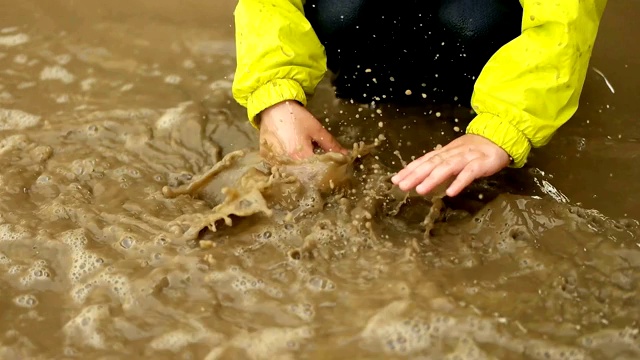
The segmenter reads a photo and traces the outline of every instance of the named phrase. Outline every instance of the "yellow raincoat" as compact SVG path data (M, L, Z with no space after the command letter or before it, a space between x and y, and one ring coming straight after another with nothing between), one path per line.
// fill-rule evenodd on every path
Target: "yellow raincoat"
M499 49L485 66L475 84L471 105L477 114L465 132L484 136L503 148L513 159L512 167L523 167L531 148L546 145L557 129L573 115L577 108L598 28L607 0L519 0L524 10L521 35ZM255 125L254 118L263 110L284 100L296 100L306 105L308 96L312 94L327 70L324 49L303 12L303 0L239 0L235 13L237 57L237 67L233 84L233 94L238 103L247 108L249 120Z

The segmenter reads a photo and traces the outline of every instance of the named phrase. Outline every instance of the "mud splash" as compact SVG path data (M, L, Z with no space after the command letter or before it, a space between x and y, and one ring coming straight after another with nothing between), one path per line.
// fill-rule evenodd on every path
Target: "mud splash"
M395 149L406 159L455 135L469 115L466 109L401 109L335 103L325 82L311 105L344 144L358 144L348 156L320 155L305 163L267 165L256 155L256 134L230 96L230 81L234 66L230 2L192 2L180 7L169 1L156 1L153 8L142 2L26 1L11 5L11 23L0 28L0 328L0 359L140 358L173 359L323 359L331 358L386 359L635 359L640 357L639 330L640 230L635 191L633 128L620 138L614 111L605 107L601 77L591 77L582 112L549 146L533 155L532 164L548 164L548 168L508 171L476 184L458 198L419 197L398 192L387 179L400 165ZM622 72L598 65L616 87L616 96L625 96ZM628 192L614 195L603 179ZM381 133L387 139L370 148L359 143L373 144ZM592 172L575 180L584 166ZM586 188L602 189L593 198ZM608 216L591 208L606 208ZM623 14L618 4L609 7Z
M443 186L432 193L431 202L415 194L402 192L389 181L393 173L370 153L379 142L374 145L354 144L353 150L347 155L332 153L318 155L303 161L291 161L273 166L268 165L257 152L241 150L230 153L208 171L180 187L163 187L164 195L171 198L185 194L205 201L213 208L209 214L192 214L184 215L169 224L169 228L175 229L173 233L181 241L200 240L208 235L204 231L218 232L220 223L227 226L233 226L233 219L263 215L271 223L282 225L308 222L309 218L322 222L325 227L332 226L330 219L349 219L356 228L360 227L359 236L376 238L371 225L375 218L392 216L412 211L423 214L426 237L435 220L439 220L444 194ZM416 202L430 206L404 211L407 204ZM201 246L211 247L214 241L200 241ZM254 226L258 223L257 219L252 219ZM300 251L294 257L300 257ZM193 177L187 173L186 178Z

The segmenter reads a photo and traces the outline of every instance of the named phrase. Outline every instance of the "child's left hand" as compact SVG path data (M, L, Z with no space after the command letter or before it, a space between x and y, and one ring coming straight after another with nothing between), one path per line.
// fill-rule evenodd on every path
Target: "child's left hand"
M408 191L414 188L423 196L451 177L458 175L445 193L449 196L455 196L476 179L492 175L496 173L509 165L510 161L509 155L500 147L487 138L478 135L466 134L456 139L444 147L430 152L412 162L392 178L392 182L397 185L404 191Z

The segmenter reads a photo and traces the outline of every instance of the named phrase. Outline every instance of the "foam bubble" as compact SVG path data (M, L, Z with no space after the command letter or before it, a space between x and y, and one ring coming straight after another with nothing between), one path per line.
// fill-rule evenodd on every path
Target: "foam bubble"
M149 346L155 350L170 350L175 352L181 349L190 344L198 341L198 334L190 332L183 330L177 330L164 334L152 340Z
M19 274L23 271L25 267L22 265L13 265L7 270L8 274L13 274L11 275Z
M28 294L23 294L25 295L20 295L14 298L13 301L17 306L27 308L32 308L38 305L38 301L37 299L34 295Z
M63 330L69 342L74 343L78 343L98 349L104 349L106 346L106 342L104 334L100 330L100 320L105 319L110 317L108 307L104 305L93 305L83 308L79 314L65 325Z
M233 288L241 292L244 292L248 290L255 290L264 288L264 282L253 277L249 275L242 275L232 282L231 285Z
M72 291L72 296L77 303L84 303L84 302L94 288L101 286L111 291L120 301L124 305L130 305L132 302L132 294L130 280L125 275L109 273L109 267L90 280L83 283L79 283Z
M216 80L210 84L210 89L214 91L220 90L225 91L230 91L232 88L232 82L227 80Z
M68 103L70 99L70 98L68 94L61 94L55 97L55 99L56 103L61 104Z
M29 286L33 281L38 280L45 280L51 277L51 272L49 269L45 260L36 260L31 266L30 268L26 270L26 274L19 280L23 286Z
M296 328L268 328L250 333L243 333L232 340L231 344L246 351L249 358L254 359L265 359L282 358L289 359L288 355L293 351L299 349L301 342L312 337L314 333L313 329L307 326Z
M14 241L21 240L25 238L29 235L28 231L19 225L7 224L0 224L0 242L5 241Z
M0 265L9 265L7 264L11 263L11 259L7 256L4 253L0 252Z
M638 340L640 332L640 329L636 328L627 327L622 329L607 329L601 330L595 333L586 335L579 339L579 344L590 349L598 349L609 354L608 358L616 358L617 352L620 351L625 351L632 352L636 354L640 354L640 343Z
M129 249L132 247L135 242L135 240L130 236L124 236L120 241L120 246L125 249Z
M9 103L9 102L13 101L13 97L9 92L5 91L1 92L0 93L0 101L3 102ZM1 59L1 55L0 57Z
M530 358L538 360L554 359L563 360L580 360L591 359L584 350L572 347L560 345L553 345L545 341L532 340L528 342L524 350L524 354Z
M81 81L81 87L82 91L87 91L91 90L93 86L97 81L95 78L88 78Z
M70 84L75 80L75 76L69 72L64 68L58 65L48 66L43 69L40 74L40 80L57 80L62 82L66 84Z
M166 110L164 114L157 120L155 126L159 129L171 129L177 125L182 120L184 111L189 102L185 102L180 104L176 107Z
M176 85L180 83L182 79L181 78L180 76L173 74L165 77L164 82L165 80L165 83Z
M69 279L74 283L78 283L85 277L93 273L104 264L102 258L95 254L86 250L85 247L88 241L82 229L78 229L68 231L62 234L62 241L71 248L71 256L72 258L71 267L69 271Z
M187 69L192 69L196 66L194 61L190 59L187 59L183 61L182 66Z
M35 86L36 84L36 82L30 81L26 82L22 82L20 83L15 87L19 90L22 90L30 88Z
M62 234L62 239L65 244L71 246L72 250L79 250L83 249L87 242L87 240L84 234L84 229L76 229L74 230L70 230Z
M27 34L21 33L17 34L0 36L0 45L2 46L11 47L21 45L28 42L30 38Z
M479 359L489 359L486 353L469 337L466 336L459 339L457 344L453 351L448 354L445 359L450 360L456 360Z
M295 315L301 319L308 322L314 319L316 313L314 308L311 304L305 303L303 304L293 304L289 306L289 312Z
M40 123L41 117L27 113L23 111L14 109L4 109L0 108L0 130L21 130L34 127Z
M18 27L16 26L11 26L13 27L8 27L0 29L0 34L6 34L14 32L18 30Z
M71 55L69 54L62 54L56 56L55 59L56 62L61 65L64 65L70 62L71 60Z
M313 276L311 277L310 277L307 283L307 287L311 290L316 291L331 291L335 290L335 285L331 280L318 276Z
M14 57L14 62L18 64L26 64L28 60L28 59L27 55L23 54L19 54Z

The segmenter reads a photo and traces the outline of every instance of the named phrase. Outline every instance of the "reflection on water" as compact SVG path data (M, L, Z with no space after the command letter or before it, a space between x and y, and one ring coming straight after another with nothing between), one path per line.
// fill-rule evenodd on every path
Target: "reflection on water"
M334 102L326 82L311 106L345 142L384 140L380 146L356 159L326 158L310 166L275 169L263 166L253 152L258 138L229 94L234 62L231 22L232 2L114 2L25 1L6 10L0 34L0 321L0 357L4 359L97 358L148 357L174 359L412 358L421 359L634 359L640 357L638 287L640 261L639 226L635 220L613 220L590 208L604 208L615 217L640 218L637 193L629 191L618 205L604 179L620 189L636 189L636 135L621 122L636 114L620 59L597 65L616 88L617 98L606 97L609 89L598 74L590 76L581 112L548 147L536 153L528 170L509 171L477 184L458 199L405 197L389 187L387 173L401 166L395 148L404 159L455 135L454 125L443 119L469 117L464 109L438 109L439 114L413 109L372 109ZM192 196L170 194L196 181L217 163L219 172ZM297 177L315 179L317 187L302 187ZM602 189L595 198L584 195L597 183ZM609 17L622 13L611 3ZM593 173L595 161L606 176ZM618 24L609 19L604 30ZM593 61L607 59L597 52Z

